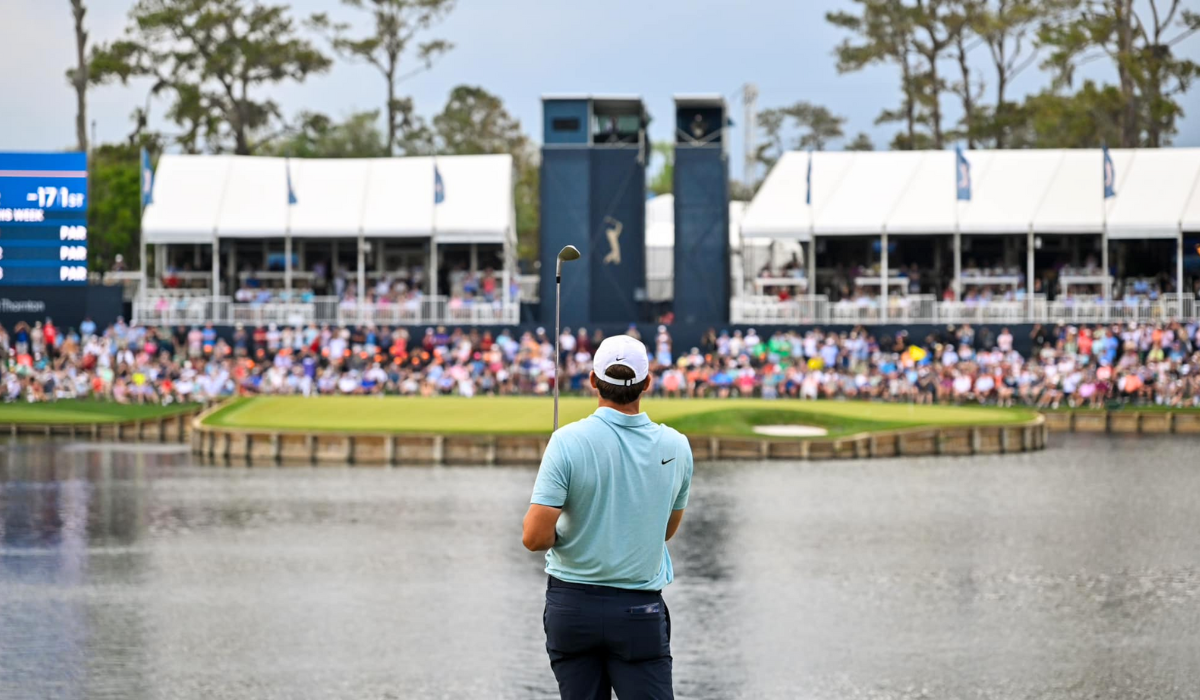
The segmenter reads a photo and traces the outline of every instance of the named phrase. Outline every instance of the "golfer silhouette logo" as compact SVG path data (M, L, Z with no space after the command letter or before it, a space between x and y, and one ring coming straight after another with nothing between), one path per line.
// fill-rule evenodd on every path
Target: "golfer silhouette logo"
M605 264L621 265L621 256L619 240L620 235L623 229L622 223L611 216L605 216L605 222L609 225L606 230L606 234L610 247L610 252L602 259Z

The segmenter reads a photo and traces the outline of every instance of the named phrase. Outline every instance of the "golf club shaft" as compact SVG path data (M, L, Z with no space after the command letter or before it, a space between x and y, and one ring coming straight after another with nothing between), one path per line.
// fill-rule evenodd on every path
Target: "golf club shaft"
M554 358L555 372L553 391L554 395L554 409L553 428L556 432L559 425L559 355L561 303L561 260L556 264L555 317L555 326L554 330L555 348Z

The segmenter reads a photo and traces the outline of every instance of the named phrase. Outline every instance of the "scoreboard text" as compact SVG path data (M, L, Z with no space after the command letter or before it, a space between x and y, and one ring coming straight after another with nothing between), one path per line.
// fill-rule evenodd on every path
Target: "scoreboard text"
M85 284L87 280L87 157L85 153L0 153L0 286Z

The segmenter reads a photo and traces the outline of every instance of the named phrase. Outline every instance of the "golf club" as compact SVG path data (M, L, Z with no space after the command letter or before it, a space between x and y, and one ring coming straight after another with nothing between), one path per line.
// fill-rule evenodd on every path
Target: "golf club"
M555 354L554 358L555 364L554 393L554 431L559 427L559 366L560 350L559 346L561 330L561 289L562 267L563 262L576 260L581 257L580 251L572 245L568 245L561 249L557 257L556 266L556 286L555 295L556 299L554 336L555 340Z

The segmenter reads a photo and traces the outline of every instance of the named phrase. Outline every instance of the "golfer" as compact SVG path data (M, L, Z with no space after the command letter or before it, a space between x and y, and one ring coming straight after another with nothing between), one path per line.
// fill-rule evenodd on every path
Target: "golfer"
M613 689L621 700L673 698L670 615L660 591L673 580L672 563L665 544L678 529L687 503L693 466L688 440L671 428L654 423L640 409L640 397L650 386L647 351L639 340L623 335L606 338L596 352L591 383L599 392L599 407L590 417L559 429L550 439L538 473L523 530L523 544L531 551L547 550L545 568L548 575L544 621L549 658L563 699L611 698Z

